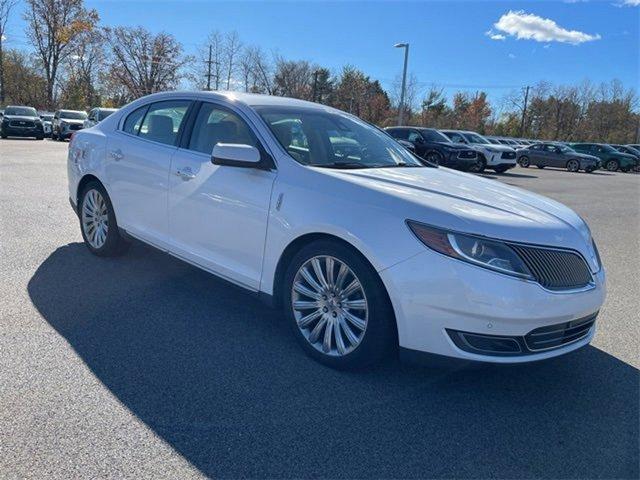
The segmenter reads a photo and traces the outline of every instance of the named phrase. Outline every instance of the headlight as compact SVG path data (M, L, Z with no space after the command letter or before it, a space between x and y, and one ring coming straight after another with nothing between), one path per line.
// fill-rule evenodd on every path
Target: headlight
M491 240L479 237L443 230L408 220L407 225L420 241L430 248L440 253L456 259L509 275L526 279L533 279L533 276L519 256L506 244L499 241Z

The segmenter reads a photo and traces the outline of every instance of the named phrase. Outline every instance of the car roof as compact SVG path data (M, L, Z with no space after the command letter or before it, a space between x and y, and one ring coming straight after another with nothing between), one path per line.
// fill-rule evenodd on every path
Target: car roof
M81 110L75 110L61 109L57 111L60 112L65 112L82 113L86 113L85 111Z

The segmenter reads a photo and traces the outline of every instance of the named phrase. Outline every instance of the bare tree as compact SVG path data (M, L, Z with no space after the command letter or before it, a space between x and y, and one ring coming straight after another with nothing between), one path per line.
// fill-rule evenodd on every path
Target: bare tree
M75 97L78 108L85 108L101 104L99 91L100 73L106 70L106 54L103 33L97 30L92 30L84 33L65 63L66 81L62 86L63 94L67 99L71 96Z
M154 34L141 27L134 28L128 27L118 27L106 30L106 35L110 48L109 75L112 83L123 85L128 93L129 99L168 89L175 89L178 85L183 76L182 68L189 63L190 59L184 55L182 46L172 35L165 33Z
M50 108L54 106L55 88L60 66L68 57L82 34L93 29L98 21L98 16L96 10L88 10L84 8L83 0L26 0L27 8L24 17L28 24L27 35L34 47L45 74L46 82L47 101Z
M5 100L5 89L4 66L4 56L3 43L5 36L7 23L12 9L17 4L17 0L0 0L0 104L3 104Z
M228 33L225 37L224 54L224 65L226 72L226 89L230 91L232 78L235 72L236 72L238 59L242 50L242 44L236 31Z

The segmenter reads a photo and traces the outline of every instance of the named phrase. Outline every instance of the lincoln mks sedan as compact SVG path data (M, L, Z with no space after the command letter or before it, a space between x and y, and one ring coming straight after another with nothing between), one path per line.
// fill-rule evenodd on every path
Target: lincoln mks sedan
M282 310L302 348L314 359L335 368L358 368L398 352L408 355L425 353L489 362L526 362L558 356L587 345L595 334L597 314L605 298L605 273L589 229L580 216L556 201L491 180L422 162L385 133L351 115L325 106L286 98L227 92L159 93L136 100L93 127L73 134L68 157L69 194L87 248L98 257L122 254L132 239L137 239L247 289Z

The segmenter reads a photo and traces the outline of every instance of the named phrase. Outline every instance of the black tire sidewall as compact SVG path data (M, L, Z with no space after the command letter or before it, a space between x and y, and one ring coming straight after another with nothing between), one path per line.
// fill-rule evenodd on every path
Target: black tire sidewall
M285 315L294 335L307 354L319 362L336 369L355 369L364 367L375 363L392 352L398 345L394 314L385 288L376 272L366 259L354 249L337 241L327 240L317 240L305 246L292 258L284 277L282 297L282 303ZM355 274L363 286L368 303L369 313L367 326L363 340L355 350L344 356L336 357L323 354L314 348L307 340L299 329L291 306L293 281L298 270L306 261L315 256L330 255L345 263Z
M114 210L110 198L105 189L99 182L90 182L83 188L78 205L78 214L81 232L84 242L90 252L98 256L113 256L122 253L126 244L119 233ZM107 206L108 226L107 238L103 246L97 249L90 244L86 236L82 223L82 211L87 192L91 190L97 190L102 196Z
M529 158L525 156L524 156L519 159L518 164L523 168L529 168L530 164ZM523 161L526 161L526 165L523 165Z

